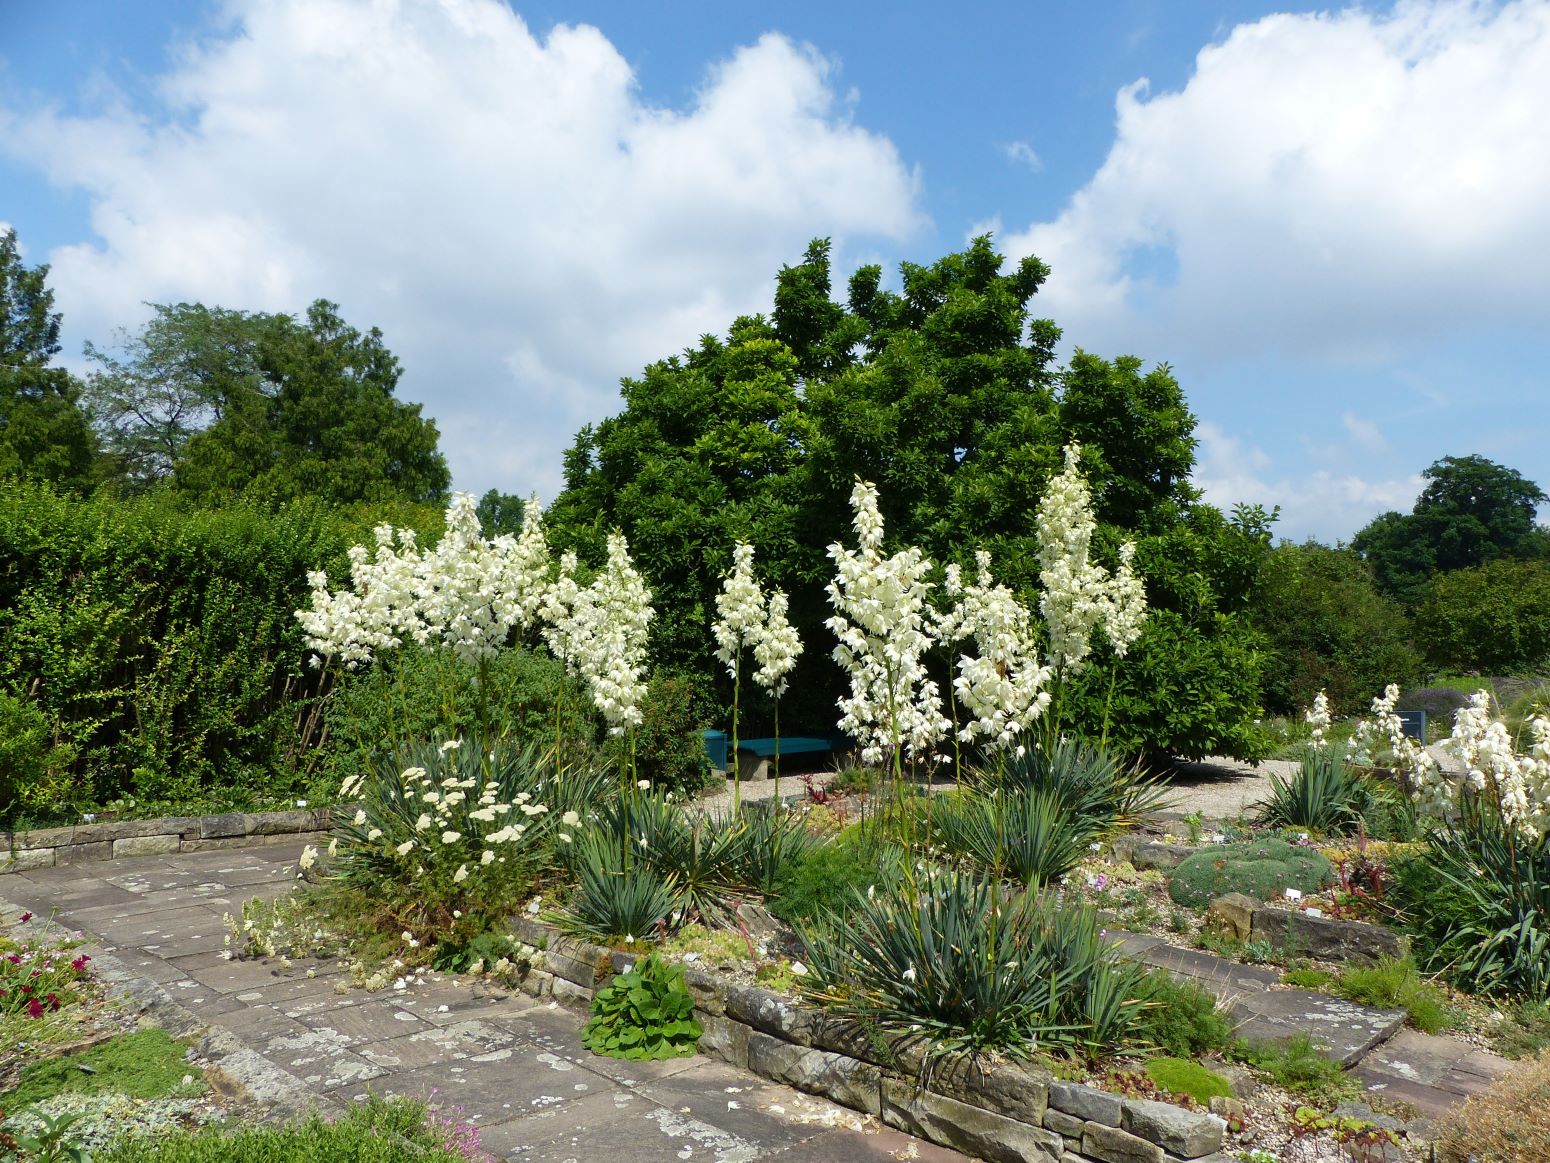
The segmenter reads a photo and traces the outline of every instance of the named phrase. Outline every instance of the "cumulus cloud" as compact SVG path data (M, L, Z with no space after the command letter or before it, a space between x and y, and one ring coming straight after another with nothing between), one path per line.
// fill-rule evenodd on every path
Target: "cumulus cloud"
M1435 0L1400 4L1386 14L1355 6L1337 13L1275 15L1240 26L1198 54L1194 73L1181 91L1152 95L1144 79L1118 94L1116 140L1103 165L1057 217L1002 239L1013 256L1034 252L1054 267L1042 304L1085 345L1168 351L1173 359L1225 360L1267 352L1356 364L1381 363L1417 341L1445 338L1491 322L1543 330L1550 315L1550 198L1550 4L1537 0L1495 4Z
M1298 542L1313 536L1323 540L1347 540L1379 513L1390 510L1409 512L1425 483L1418 474L1396 479L1366 479L1354 473L1319 469L1310 473L1285 471L1267 452L1207 421L1195 429L1199 444L1193 483L1203 491L1206 500L1227 510L1239 502L1281 508L1281 515L1274 529L1277 536Z
M901 240L921 225L916 178L888 139L858 126L834 84L835 66L812 49L771 34L710 66L689 108L655 108L640 97L630 66L597 28L560 26L541 38L497 0L241 0L230 6L232 26L183 48L152 109L111 102L90 115L0 108L0 148L41 168L59 187L85 193L96 238L52 252L53 284L73 337L103 340L113 327L144 318L143 301L195 300L248 309L297 311L319 295L339 301L351 322L380 325L407 368L399 393L438 418L460 487L555 490L561 450L580 423L613 410L618 377L727 325L736 313L768 308L773 274L813 237Z

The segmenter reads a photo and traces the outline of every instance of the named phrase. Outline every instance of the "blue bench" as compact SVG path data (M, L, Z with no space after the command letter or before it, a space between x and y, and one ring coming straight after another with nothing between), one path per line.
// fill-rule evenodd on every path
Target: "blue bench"
M844 744L825 737L783 736L779 740L779 753L782 758L799 754L829 754ZM706 730L703 734L707 756L715 770L728 771L730 740L726 731ZM739 739L738 750L752 755L761 761L757 768L762 772L767 768L763 761L775 757L777 740L773 737L763 738Z

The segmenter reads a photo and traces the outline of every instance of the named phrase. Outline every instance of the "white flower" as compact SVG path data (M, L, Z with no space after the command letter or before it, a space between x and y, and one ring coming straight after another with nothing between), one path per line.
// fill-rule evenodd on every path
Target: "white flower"
M298 861L300 869L304 872L311 869L315 864L318 858L318 852L316 848L311 845L305 845L301 853Z
M714 600L719 617L712 623L712 632L717 645L715 653L735 681L739 675L743 651L755 645L760 637L764 622L764 599L761 589L753 575L753 546L739 541L734 548L732 569L725 577L722 589Z
M454 883L461 883L469 877L469 870L466 864L459 866L458 870L454 873L453 880Z
M358 827L366 823L367 819L367 813L362 809L357 809L352 820L353 825Z
M399 856L406 855L415 847L415 840L409 839L398 845L395 850Z
M452 830L447 830L442 832L440 841L444 844L449 844L454 843L462 838L462 833Z
M579 814L573 810L568 810L561 817L562 823L567 826L574 827L579 825L581 821Z
M773 590L769 596L765 625L752 646L758 667L753 676L756 682L778 698L785 692L786 677L793 668L804 647L798 633L788 620L788 596L783 590Z
M481 853L480 861L481 865L487 866L495 860L496 856L495 852L491 850L486 850Z
M861 742L863 761L875 764L900 750L927 764L936 761L936 744L951 726L943 714L937 684L927 674L924 658L935 642L927 607L929 560L913 546L885 559L882 555L883 524L875 486L857 480L851 499L859 548L852 551L836 541L827 547L837 571L827 588L834 614L826 623L839 640L833 656L850 677L850 693L840 701L840 727Z
M1305 713L1304 718L1311 728L1310 747L1317 751L1327 747L1326 732L1331 723L1330 707L1325 691L1321 689L1315 697L1312 707Z
M651 786L651 781L648 779L639 779L636 785L639 790L649 790Z
M375 841L381 839L383 832L380 828L373 827L367 834L368 841Z
M453 739L447 739L440 747L440 753L444 755L450 752L455 751L461 747L461 740Z
M901 975L902 979L907 982L915 982L917 978L915 967L911 966L905 969Z
M1132 568L1134 544L1121 546L1119 568L1113 575L1090 559L1091 540L1096 528L1090 492L1080 469L1080 444L1073 442L1064 450L1065 468L1051 482L1037 509L1036 522L1043 591L1040 606L1046 625L1049 657L1056 674L1075 675L1084 668L1091 651L1091 634L1101 623L1116 655L1123 657L1141 630L1146 611L1144 588Z

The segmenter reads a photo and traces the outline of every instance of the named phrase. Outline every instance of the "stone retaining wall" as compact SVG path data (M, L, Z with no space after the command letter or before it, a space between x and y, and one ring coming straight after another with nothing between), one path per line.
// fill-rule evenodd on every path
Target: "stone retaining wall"
M1043 1069L1011 1063L977 1066L961 1062L927 1062L923 1043L886 1040L810 1006L756 987L742 986L693 966L685 966L685 979L704 1029L699 1050L767 1078L877 1117L886 1125L996 1163L1173 1163L1180 1160L1227 1163L1220 1151L1226 1123L1216 1116L1157 1102L1123 1097L1080 1084L1059 1081ZM532 962L522 985L526 993L587 1005L608 977L631 966L635 957L562 936L547 924L520 917L511 926Z
M0 874L88 861L277 843L294 843L314 837L328 828L331 809L323 808L249 813L235 812L212 815L85 823L76 826L18 832L0 832Z
M1377 924L1323 917L1283 908L1275 908L1244 894L1230 893L1212 900L1207 911L1208 924L1240 941L1264 941L1275 948L1326 961L1358 961L1375 962L1384 957L1400 958L1409 951L1409 937Z

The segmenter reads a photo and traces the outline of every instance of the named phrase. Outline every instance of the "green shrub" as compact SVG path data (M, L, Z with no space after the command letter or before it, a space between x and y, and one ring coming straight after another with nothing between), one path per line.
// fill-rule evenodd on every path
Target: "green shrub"
M1348 1000L1378 1008L1403 1009L1407 1012L1410 1024L1426 1033L1436 1033L1448 1024L1446 997L1439 989L1421 977L1412 958L1385 958L1370 966L1349 966L1341 971L1334 985L1335 992Z
M1095 912L1078 906L1061 906L1026 892L1008 895L1000 884L954 873L941 873L924 880L853 897L841 924L802 932L809 975L801 980L802 990L836 1014L928 1042L932 1053L997 1051L1015 1056L1056 1048L1092 1053L1130 1038L1141 1003L1135 993L1144 969L1118 958L1101 933Z
M1314 850L1295 846L1283 840L1267 839L1259 841L1203 848L1185 859L1174 869L1169 882L1169 893L1176 903L1202 909L1211 899L1232 892L1238 892L1266 901L1290 886L1304 892L1315 892L1333 881L1333 867L1326 858Z
M900 873L901 858L898 850L880 844L867 827L853 826L831 840L811 849L782 870L775 880L769 906L774 915L793 923L817 924L827 913L843 910L851 900L875 887L879 891L895 883Z
M706 722L696 709L694 680L684 677L652 677L641 706L642 722L635 732L636 772L638 778L650 780L653 790L695 795L704 787L711 770L703 739ZM616 764L624 765L626 757L625 741L616 736L610 743L610 752Z
M1417 960L1429 972L1445 973L1466 992L1541 1000L1550 999L1550 836L1533 841L1502 825L1490 810L1478 806L1465 812L1447 828L1433 831L1420 853L1396 861L1391 871L1393 883L1388 898L1416 937Z
M567 812L588 808L578 796L608 794L613 784L604 774L561 771L552 754L506 742L487 744L472 735L458 745L425 743L374 758L367 775L345 789L360 805L340 808L333 832L338 850L331 871L340 881L379 904L387 927L460 945L516 909L529 893L557 835L567 827Z
M559 731L565 736L564 756L572 767L592 763L603 729L578 681L566 675L563 665L546 654L517 648L500 651L478 667L446 650L424 649L409 642L358 673L344 672L324 705L328 740L320 755L318 794L330 797L343 785L366 770L382 750L402 750L424 740L441 740L479 733L481 718L493 724L493 738L546 749L554 746Z
M293 797L304 785L302 771L323 730L314 701L332 680L307 666L303 634L292 612L308 600L307 572L322 567L336 576L344 570L348 545L369 539L372 513L343 514L302 502L272 511L240 503L218 510L188 510L175 498L160 496L121 502L105 496L71 500L40 486L11 481L0 487L0 689L31 691L69 761L57 784L77 798L54 806L75 809L133 798L139 811L255 804Z
M1030 887L1041 887L1059 880L1088 854L1088 847L1100 833L1101 822L1078 809L1071 809L1055 790L1046 789L976 795L946 801L933 815L933 837L947 853L960 857L983 872L995 876L1009 876Z
M73 803L78 797L73 768L74 747L58 741L58 732L44 712L33 702L0 688L0 820L12 816L28 816L55 811L62 805Z
M668 932L678 916L679 893L676 882L620 846L618 838L599 830L590 830L576 836L571 866L577 880L564 907L547 918L568 933L609 944L630 944Z
M187 1131L151 1138L128 1136L96 1155L97 1163L361 1163L464 1163L477 1155L478 1135L474 1129L435 1119L422 1104L406 1100L369 1097L364 1103L352 1104L332 1123L315 1112L302 1121L285 1124Z
M1438 574L1428 584L1416 616L1417 635L1429 660L1438 667L1488 674L1508 674L1539 670L1550 663L1550 561L1508 559Z
M1140 981L1137 993L1142 1003L1133 1033L1136 1040L1170 1055L1193 1057L1226 1047L1232 1042L1233 1024L1229 1016L1219 1008L1215 996L1201 986L1159 970L1149 974Z
M1272 774L1270 795L1259 812L1259 822L1273 826L1305 829L1323 834L1346 834L1354 831L1368 814L1375 814L1381 800L1398 798L1398 791L1386 793L1369 778L1347 764L1342 756L1328 748L1303 755L1298 770L1290 780Z
M1194 1061L1175 1057L1159 1057L1148 1060L1144 1067L1146 1074L1159 1089L1170 1094L1187 1096L1205 1107L1213 1097L1233 1097L1232 1088L1227 1079Z
M695 1055L702 1027L693 1016L694 1002L686 987L682 967L667 964L654 957L639 959L629 971L614 976L596 995L591 1006L592 1018L582 1029L582 1042L596 1054L631 1060L661 1060Z

